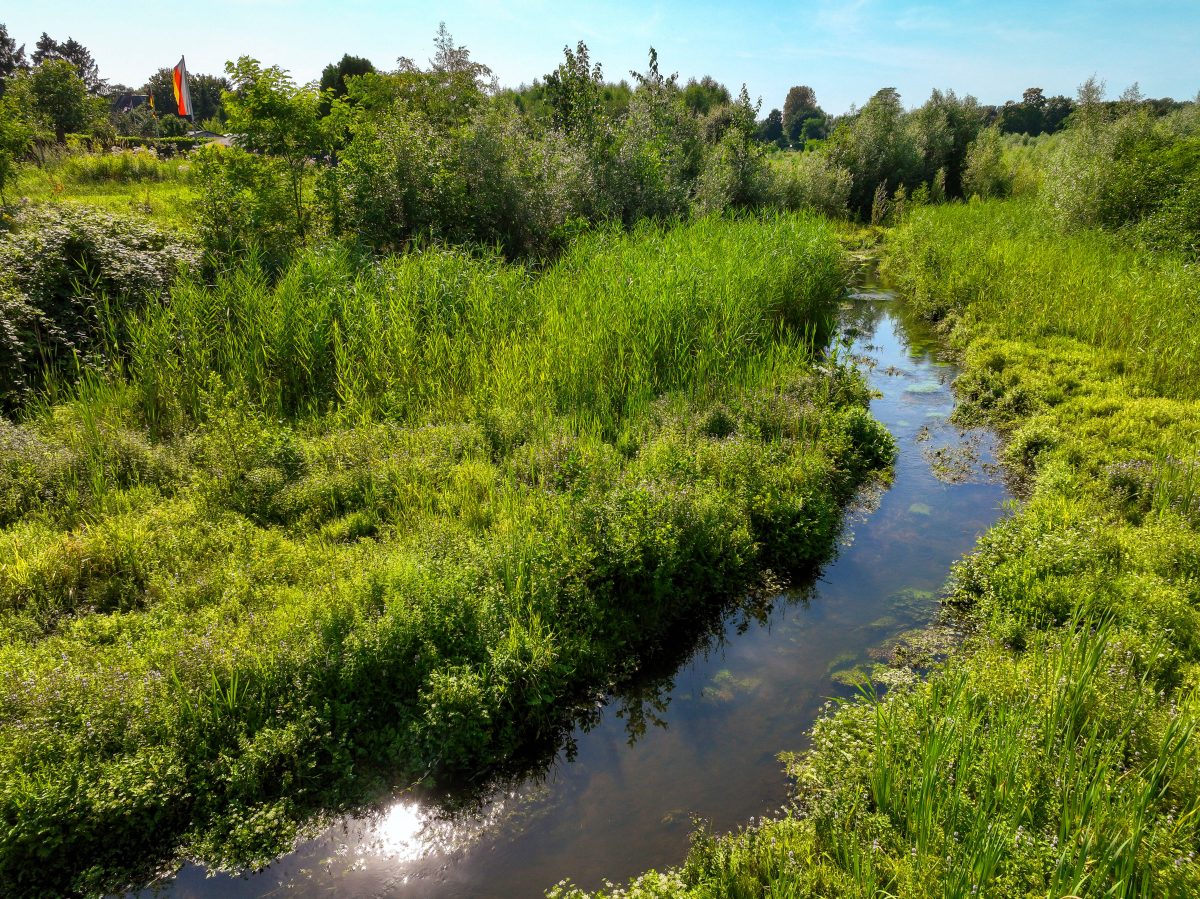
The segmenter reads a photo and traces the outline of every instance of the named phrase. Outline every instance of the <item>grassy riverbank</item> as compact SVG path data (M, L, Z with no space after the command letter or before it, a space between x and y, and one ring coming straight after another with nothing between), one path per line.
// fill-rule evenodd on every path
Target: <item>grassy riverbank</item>
M958 383L961 417L990 422L1007 435L1006 461L1029 493L1018 514L991 530L954 572L947 602L974 623L974 634L955 658L919 686L846 704L816 724L812 750L790 759L796 797L792 813L728 837L699 836L684 867L602 893L614 896L1188 896L1200 893L1200 780L1195 729L1200 719L1200 458L1200 337L1200 274L1178 257L1136 251L1114 237L1086 231L1065 235L1040 223L1035 205L1012 201L917 210L888 240L888 270L923 315L942 323L966 368Z
M96 340L111 361L11 420L0 421L0 885L5 895L92 893L144 874L182 850L218 864L260 863L286 847L309 813L362 799L385 782L477 776L535 745L554 745L575 712L660 653L699 637L755 586L803 576L829 552L840 526L841 502L891 459L892 441L865 411L866 389L856 371L821 357L845 278L841 249L826 225L807 217L784 217L605 233L581 240L545 274L442 249L371 262L341 249L307 250L274 285L250 269L223 275L214 286L177 282L168 301L108 307Z

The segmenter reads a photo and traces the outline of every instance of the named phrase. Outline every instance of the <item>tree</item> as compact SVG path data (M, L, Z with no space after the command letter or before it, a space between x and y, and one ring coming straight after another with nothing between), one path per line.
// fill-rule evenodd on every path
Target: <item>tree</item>
M193 107L193 122L200 122L213 118L224 121L225 113L223 106L223 96L231 87L229 80L222 75L201 74L189 77L191 98Z
M794 145L802 145L801 130L806 119L816 117L824 118L824 113L817 104L815 93L812 88L805 85L791 87L786 97L782 113L782 125L786 138Z
M552 72L545 76L544 93L546 102L551 110L551 121L553 126L567 133L593 135L598 127L601 115L600 91L603 85L602 70L599 63L591 65L588 48L581 40L573 53L569 47L564 47L564 61Z
M423 71L411 58L399 57L397 72L391 75L369 74L360 77L347 93L353 103L378 110L401 101L418 110L432 123L445 127L465 125L497 87L490 67L471 60L469 50L464 46L455 45L443 22L435 38L435 55L428 60L429 68Z
M962 196L962 174L968 148L978 135L982 126L983 115L975 98L968 95L960 100L953 90L941 91L934 88L928 101L919 109L909 115L908 125L921 160L921 170L914 176L920 181L932 186L938 183L940 170L946 193L951 197Z
M72 64L64 59L49 59L36 67L30 76L30 94L34 113L43 118L54 131L58 143L65 143L65 134L84 130L92 120L93 110L88 98L86 87Z
M189 75L189 84L192 101L194 122L200 122L210 118L224 119L223 94L232 87L226 77L207 74ZM153 98L155 110L159 115L177 112L177 105L174 95L172 68L161 68L150 77L142 89Z
M785 146L786 142L782 122L782 112L778 109L771 109L766 118L759 122L756 131L756 137L760 142L774 144L781 147Z
M188 130L188 124L186 120L172 113L168 113L158 118L158 134L162 137L168 138L185 136Z
M685 105L698 115L706 115L717 107L731 104L732 97L728 89L710 76L706 75L699 82L694 79L689 80L683 91L683 100Z
M1026 89L1023 93L1023 104L1028 107L1040 110L1044 109L1047 102L1043 90L1039 87L1032 87Z
M32 61L34 66L40 66L43 62L53 59L60 58L58 43L44 31L35 45L35 49L32 55Z
M0 97L0 203L7 203L6 191L16 172L17 165L29 152L35 132L30 116L28 105L27 91L21 89L25 85L20 85L11 90L6 90Z
M147 105L141 105L130 110L118 112L109 116L118 135L149 138L158 136L159 128L157 118Z
M143 86L143 91L148 95L152 102L154 111L159 114L163 114L175 111L177 107L173 92L173 83L172 68L161 68L152 74Z
M273 157L281 162L287 173L295 212L297 233L303 235L306 229L304 194L304 174L311 157L322 152L326 142L318 117L319 94L312 88L297 85L286 71L278 67L263 68L257 60L243 55L236 63L227 63L226 70L233 88L224 98L229 129L240 136L239 141L245 149Z
M674 93L678 91L678 72L674 72L669 76L663 76L659 70L657 50L650 46L648 54L648 65L646 73L640 73L634 70L630 70L630 75L636 82L639 90L666 92Z
M81 79L84 83L89 93L98 94L102 92L105 86L105 81L99 77L98 66L86 47L69 36L67 41L59 46L61 58L71 63L76 69Z
M4 94L8 83L15 75L27 68L24 45L17 47L15 40L9 36L5 25L0 22L0 97Z
M1065 126L1067 120L1075 108L1075 103L1069 98L1061 95L1049 98L1043 111L1043 126L1046 133L1052 134L1062 130Z
M878 191L883 190L885 196L903 184L911 186L919 181L922 167L921 156L909 128L905 127L905 114L899 93L892 87L879 90L860 111L841 120L830 140L830 151L835 164L850 171L853 180L850 195L851 208L863 215L870 213Z
M1103 100L1106 89L1105 82L1093 75L1078 87L1075 114L1073 118L1073 125L1089 136L1094 136L1100 127L1107 119L1107 111L1104 106Z
M993 126L981 131L976 139L969 147L966 154L962 180L964 196L978 196L982 198L1001 197L1011 192L1012 177L1003 160L1003 147L999 127Z
M105 81L99 77L97 64L86 47L71 37L65 42L59 43L43 32L37 43L32 57L35 67L53 60L65 60L72 65L83 82L88 93L101 94L105 87Z
M323 70L320 85L323 96L321 114L327 115L330 108L329 96L335 99L345 97L347 93L346 78L365 75L376 72L374 65L366 58L344 54L340 61L328 64Z

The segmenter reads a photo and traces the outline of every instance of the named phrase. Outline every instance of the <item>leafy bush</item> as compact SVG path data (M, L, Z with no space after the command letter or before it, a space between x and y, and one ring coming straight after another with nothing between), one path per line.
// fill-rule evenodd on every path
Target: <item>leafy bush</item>
M267 156L249 153L239 148L212 146L199 151L194 155L195 179L201 187L201 194L194 206L193 224L210 268L223 269L251 257L267 272L279 272L291 257L297 245L297 224L293 196L281 162Z
M967 197L994 198L1008 196L1012 191L1012 177L1005 164L1002 141L999 129L995 126L983 130L967 150L963 179L963 191Z
M1052 156L1050 170L1044 182L1045 204L1058 221L1069 227L1098 227L1114 231L1126 231L1160 248L1180 250L1195 255L1200 244L1200 202L1197 185L1200 180L1200 134L1174 120L1159 120L1144 111L1135 111L1108 122L1097 112L1069 130L1060 150Z
M136 308L163 294L180 270L195 267L198 255L186 239L133 218L107 215L65 206L27 208L18 214L13 230L0 235L0 309L0 403L11 409L51 374L62 371L69 362L93 366L120 341L117 310Z
M783 208L793 210L808 209L833 218L843 217L848 214L853 177L849 170L838 165L828 154L819 152L779 154L772 159L773 197Z

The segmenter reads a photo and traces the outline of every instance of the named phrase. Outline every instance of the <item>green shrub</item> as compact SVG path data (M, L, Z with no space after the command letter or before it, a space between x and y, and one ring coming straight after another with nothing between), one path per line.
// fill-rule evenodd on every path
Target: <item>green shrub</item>
M202 149L193 156L194 178L202 189L194 206L192 221L209 268L218 271L241 264L246 259L253 259L267 272L272 274L282 270L298 246L299 229L291 188L282 163L270 157L249 153L237 147L210 146Z
M112 331L117 309L137 308L164 294L179 271L196 267L197 255L190 243L179 235L134 219L63 206L29 208L18 214L14 228L0 236L0 347L0 404L11 410L52 374L71 374L72 365L98 366L102 358L121 342L121 335Z
M852 177L850 171L836 164L828 154L814 152L810 153L780 153L771 158L775 183L772 192L778 203L785 209L808 209L835 219L848 214Z

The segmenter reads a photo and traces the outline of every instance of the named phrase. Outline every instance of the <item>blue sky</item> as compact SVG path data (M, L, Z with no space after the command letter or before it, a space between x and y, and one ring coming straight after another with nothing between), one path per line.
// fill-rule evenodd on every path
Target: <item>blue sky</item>
M648 46L657 47L663 71L678 71L682 78L711 74L735 90L744 82L766 110L780 105L790 84L809 84L826 110L836 114L864 101L881 86L895 86L909 105L920 104L935 86L973 94L986 103L1000 103L1033 86L1070 95L1092 73L1105 80L1113 96L1136 80L1146 96L1194 97L1200 88L1200 0L1125 0L900 2L893 0L795 0L791 2L633 2L589 3L483 0L448 0L439 4L378 0L242 0L90 2L43 0L8 4L0 17L11 35L31 48L43 30L60 41L71 35L91 49L107 79L137 86L157 67L172 65L185 53L191 72L220 72L226 60L244 54L290 69L300 82L316 78L325 64L348 52L370 58L379 68L392 68L398 55L426 60L439 20L481 61L491 66L504 86L527 82L555 68L564 45L584 40L611 80L644 67Z

